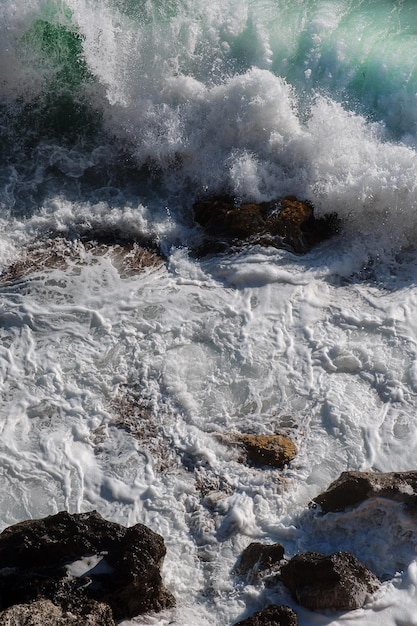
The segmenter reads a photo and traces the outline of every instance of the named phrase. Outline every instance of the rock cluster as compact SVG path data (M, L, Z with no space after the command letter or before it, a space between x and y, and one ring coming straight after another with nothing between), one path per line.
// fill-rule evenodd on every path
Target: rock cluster
M314 245L328 238L337 231L337 220L334 215L315 219L313 206L310 202L298 200L294 195L267 202L239 204L232 196L219 196L214 198L204 199L196 202L193 207L195 220L201 226L208 237L203 248L203 253L214 252L226 249L231 245L240 245L246 243L275 246L281 248L287 248L298 253L305 253Z
M174 605L174 597L163 586L160 569L166 551L163 538L140 523L129 528L104 520L96 511L74 515L64 512L38 520L28 520L5 529L0 536L0 563L2 570L0 581L0 597L1 601L0 626L19 623L31 626L38 624L70 625L75 624L113 626L114 621L133 617L144 612L161 610Z
M0 626L115 626L116 621L128 619L149 611L157 611L174 606L175 601L171 593L163 586L160 569L165 553L163 538L139 523L130 528L104 520L96 511L74 515L64 512L38 520L28 520L5 529L0 535ZM234 574L252 584L260 579L270 586L284 585L296 603L314 611L330 610L343 611L361 608L380 585L379 579L351 554L343 551L328 555L311 552L297 554L288 560L281 544L265 544L253 542L244 550L234 569ZM314 499L323 513L338 512L359 504L367 498L383 497L402 502L409 508L416 504L417 472L344 472L325 492ZM296 612L287 606L270 606L238 622L237 626L297 626Z
M378 578L351 554L346 552L339 552L329 555L310 552L297 554L288 561L284 558L284 548L279 544L268 545L250 544L242 554L235 568L235 573L251 583L262 575L267 582L272 573L272 584L279 580L289 591L296 602L310 610L330 610L343 611L361 608L369 596L376 592L380 585ZM323 493L314 498L313 504L322 514L342 512L357 506L369 499L382 498L402 503L406 511L412 515L416 515L417 497L417 471L380 473L369 471L345 471ZM280 617L282 610L285 615L289 607L270 607L240 622L235 626L267 626L274 624L297 626L295 613L290 622Z
M279 580L289 591L298 604L312 610L351 610L363 607L369 596L379 588L380 582L373 574L350 553L340 552L329 555L324 555L314 552L299 553L289 560L284 559L284 548L279 544L265 545L253 543L244 550L235 568L234 572L252 584L260 574L274 586ZM269 624L270 614L265 615L262 611L253 622L246 620L238 623L247 626ZM270 610L280 610L289 607L273 606Z

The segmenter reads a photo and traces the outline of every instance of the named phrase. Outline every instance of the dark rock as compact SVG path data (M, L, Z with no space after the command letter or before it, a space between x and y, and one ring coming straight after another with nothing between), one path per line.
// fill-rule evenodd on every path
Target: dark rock
M247 577L251 581L255 579L259 573L268 570L274 570L279 569L280 562L283 558L284 554L284 549L282 545L277 543L270 545L254 542L245 548L234 570L238 575Z
M261 611L257 612L253 615L235 624L235 626L298 626L297 616L291 608L286 606L275 606L273 605Z
M257 466L267 466L277 468L283 468L297 455L297 448L290 438L286 434L277 435L235 434L235 440L244 446L248 461Z
M38 520L28 520L5 529L0 536L0 566L3 570L0 580L1 607L5 609L16 604L26 604L42 598L51 600L56 606L65 612L89 611L88 607L91 600L108 604L116 620L131 617L146 612L160 610L174 605L173 596L164 588L160 573L160 567L166 552L163 538L140 523L130 528L104 520L97 512L72 515L64 512ZM70 565L86 557L95 557L87 571L78 575L71 573Z
M198 201L194 204L193 209L196 222L202 226L207 235L213 238L213 251L218 252L223 246L218 242L226 240L233 245L240 245L245 242L256 244L288 248L301 254L307 251L314 245L330 237L337 229L337 220L334 215L319 219L315 218L312 204L307 201L300 201L294 196L287 196L279 200L259 203L249 203L238 205L233 197L227 196L221 196ZM207 240L202 248L204 253L209 252L210 244Z
M415 512L417 507L417 471L384 473L370 472L349 471L342 473L338 479L332 483L326 491L312 500L319 505L324 513L343 511L350 507L356 506L367 499L376 497L385 498L405 503L407 507Z
M376 591L380 584L378 579L362 564L352 554L341 552L326 556L311 551L306 553L297 555L281 568L281 579L283 583L290 591L296 601L303 606L311 610L331 609L336 610L353 610L363 606L368 595Z

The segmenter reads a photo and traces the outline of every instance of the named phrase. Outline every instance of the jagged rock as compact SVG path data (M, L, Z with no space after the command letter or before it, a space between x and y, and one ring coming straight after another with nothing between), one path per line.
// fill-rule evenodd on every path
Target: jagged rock
M251 616L235 624L235 626L298 626L298 622L296 614L290 607L284 606L277 606L273 605L261 611L257 612Z
M347 471L342 473L338 479L332 483L326 491L313 499L314 503L319 504L324 513L341 511L359 504L369 498L380 497L402 502L415 512L417 508L417 471L380 473L372 472Z
M297 448L291 439L286 434L270 435L242 434L236 434L234 437L235 441L243 446L246 452L247 460L251 463L257 466L266 466L278 468L282 468L295 458L297 452Z
M284 555L284 549L282 545L277 543L271 545L254 542L247 546L241 555L235 568L235 573L248 579L248 582L255 580L258 574L266 570L277 570Z
M379 580L362 564L352 555L346 552L340 552L327 556L312 552L297 555L281 568L281 579L283 583L290 591L296 601L303 606L311 610L322 610L326 609L341 610L352 610L362 607L367 599L368 595L376 591L380 585Z
M61 607L55 605L49 600L43 599L27 604L21 604L13 606L0 613L0 626L115 626L110 607L105 604L91 601L87 611L83 612L79 609L76 613L67 611L63 611Z
M80 610L88 614L90 601L102 602L109 605L115 620L127 618L149 611L156 611L172 606L175 602L173 596L163 587L160 569L166 551L163 538L140 523L129 528L104 520L96 511L71 515L65 511L39 520L28 520L5 529L0 535L0 567L3 571L0 580L0 605L4 610L13 605L28 604L41 598L48 599L64 612L79 614Z
M246 242L288 248L299 253L303 253L307 251L314 245L330 237L337 230L336 217L332 216L319 219L315 218L312 204L307 201L300 201L294 196L287 196L281 199L268 202L256 203L249 203L238 205L233 197L227 196L221 196L197 201L193 207L195 220L202 226L207 235L213 238L213 251L217 252L223 245L218 243L226 240L235 246ZM210 250L210 241L206 241L202 251L207 254Z

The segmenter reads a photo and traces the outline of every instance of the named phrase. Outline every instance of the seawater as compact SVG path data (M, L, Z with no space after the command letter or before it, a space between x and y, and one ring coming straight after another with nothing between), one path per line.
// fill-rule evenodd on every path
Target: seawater
M113 232L156 239L167 256L166 265L132 277L121 276L106 256L93 259L86 250L82 267L38 271L0 286L0 527L66 509L75 512L97 509L104 517L127 525L142 522L163 535L168 549L162 576L178 600L175 610L135 619L124 624L198 626L229 625L273 602L293 605L301 625L416 625L417 571L415 522L397 505L377 500L349 513L321 516L307 504L345 470L395 471L416 469L417 323L416 215L417 195L417 7L413 1L337 1L227 0L222 2L137 0L30 0L20 3L4 0L0 8L0 262L3 269L20 258L27 245L57 236L76 241L87 233ZM231 193L243 200L263 201L291 193L313 202L318 216L336 212L342 221L341 233L304 256L270 248L253 248L198 260L189 252L202 238L191 216L195 198L221 192ZM261 582L246 585L231 573L241 551L252 541L282 542L288 557L305 550L352 552L384 581L380 590L363 609L346 613L312 613L298 606L282 588L265 588ZM222 435L234 432L270 433L287 431L297 443L299 455L283 472L242 466L235 451L223 444ZM129 420L120 428L120 410Z

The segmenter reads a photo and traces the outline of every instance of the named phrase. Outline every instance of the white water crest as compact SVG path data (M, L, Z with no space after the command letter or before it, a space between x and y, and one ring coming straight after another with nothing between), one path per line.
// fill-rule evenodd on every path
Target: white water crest
M68 240L83 260L65 267L36 267L22 277L0 283L0 527L57 512L98 510L105 518L127 525L143 522L164 536L167 550L162 577L178 601L176 609L123 622L130 625L222 626L233 623L272 603L287 604L295 609L300 625L404 626L417 623L416 523L398 504L376 499L352 511L322 516L308 504L345 470L405 471L416 469L417 324L416 215L416 10L414 2L228 0L224 2L96 0L28 0L22 7L5 0L0 8L0 159L0 271L19 260L33 243ZM302 257L285 250L257 247L198 259L190 252L203 238L191 215L193 200L216 193L231 193L241 200L267 200L292 193L313 203L317 215L339 214L341 233ZM239 555L251 541L282 542L287 558L303 551L351 551L383 581L380 591L358 611L313 613L297 605L284 588L245 583L232 572ZM136 275L124 275L108 255L97 256L79 241L86 233L111 233L130 239L153 238L166 255L166 263ZM224 435L237 432L288 433L299 448L295 460L282 471L242 465L238 450L225 444Z

